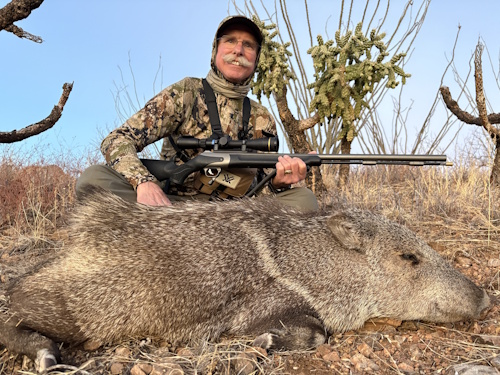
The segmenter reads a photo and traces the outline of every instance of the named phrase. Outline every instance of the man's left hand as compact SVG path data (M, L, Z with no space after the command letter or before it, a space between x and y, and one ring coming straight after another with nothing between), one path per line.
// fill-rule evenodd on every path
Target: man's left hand
M276 165L276 175L272 181L272 185L276 188L282 188L301 181L304 180L307 174L307 167L303 160L299 158L287 155L278 157L278 162Z

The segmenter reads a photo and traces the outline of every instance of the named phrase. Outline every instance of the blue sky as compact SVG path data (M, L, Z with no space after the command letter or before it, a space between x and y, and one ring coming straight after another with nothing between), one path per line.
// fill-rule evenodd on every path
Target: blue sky
M142 104L162 88L187 76L205 76L209 68L211 45L214 33L221 19L234 9L227 0L188 0L182 1L156 0L47 0L29 18L16 24L24 29L45 39L42 45L20 39L4 31L0 32L0 114L0 131L11 131L36 122L47 116L60 97L64 82L74 82L74 87L61 119L54 127L30 142L41 142L82 151L99 144L104 133L121 124L115 106L116 85L122 86L121 70L130 93L134 92L129 66L130 57L138 95ZM498 43L500 4L499 0L433 0L407 69L412 75L405 89L406 100L413 103L416 123L423 121L420 117L429 109L448 61L459 25L461 29L456 61L462 75L466 76L470 57L480 37L486 42L498 71L498 60L500 47ZM327 23L332 36L338 21L338 1L310 0L309 5L313 26L313 34L324 34ZM303 1L288 1L291 18L298 20L295 31L301 38L306 36ZM498 88L496 84L486 93L498 99ZM453 76L449 74L445 83L453 88ZM491 71L484 68L485 79L492 78ZM274 0L263 0L267 6L273 7ZM153 91L153 84L160 64L161 68ZM0 0L0 8L9 2Z

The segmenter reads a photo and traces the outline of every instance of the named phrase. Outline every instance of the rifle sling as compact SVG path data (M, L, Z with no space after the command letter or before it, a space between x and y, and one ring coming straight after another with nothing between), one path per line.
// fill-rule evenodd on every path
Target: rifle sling
M205 95L205 101L207 105L210 122L212 130L212 136L218 139L224 136L217 107L216 98L214 92L212 88L206 79L202 79ZM250 116L251 108L249 97L245 97L243 103L243 117L242 121L243 125L243 130L238 133L238 137L240 140L248 138L248 128Z

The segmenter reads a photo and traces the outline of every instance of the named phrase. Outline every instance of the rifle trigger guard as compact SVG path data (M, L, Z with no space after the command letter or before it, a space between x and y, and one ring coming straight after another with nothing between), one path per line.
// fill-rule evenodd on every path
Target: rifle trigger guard
M220 175L221 171L221 168L215 168L212 167L208 168L203 168L204 174L211 179L209 183L209 185L212 185L216 178Z

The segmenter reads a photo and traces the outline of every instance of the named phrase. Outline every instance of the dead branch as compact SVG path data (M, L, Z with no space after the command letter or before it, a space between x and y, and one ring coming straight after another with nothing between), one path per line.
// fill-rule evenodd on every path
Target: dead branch
M43 39L40 37L32 34L25 31L21 28L15 25L11 25L7 27L6 26L5 30L8 31L21 38L27 39L33 41L37 43L42 43Z
M486 101L484 94L481 56L484 48L482 44L478 43L476 47L474 60L475 68L475 79L476 101L479 117L475 117L461 109L456 101L452 99L448 87L442 86L440 89L442 96L448 109L460 120L468 124L477 125L483 127L487 132L493 141L495 149L495 154L490 175L491 186L500 187L500 129L492 125L500 123L500 114L487 114Z
M0 143L11 143L24 140L25 139L43 132L55 125L61 116L63 110L73 86L73 83L65 83L63 86L63 92L59 100L58 104L54 106L49 116L37 123L28 126L18 131L14 130L10 132L0 132Z
M483 50L483 45L479 43L478 44L475 51L475 75L476 97L476 101L478 109L480 119L483 126L491 136L500 136L500 130L493 127L488 118L483 86L482 67L482 61L481 57Z
M482 126L484 126L480 117L476 117L467 112L462 110L459 106L457 102L453 99L451 95L448 87L442 86L440 89L441 94L446 105L449 110L460 120L468 124ZM500 113L494 113L487 115L487 117L490 124L500 124Z
M6 30L21 38L26 38L39 43L43 42L41 38L26 32L20 28L14 25L14 22L27 18L33 10L37 9L43 2L45 0L13 0L2 8L0 10L0 30Z

